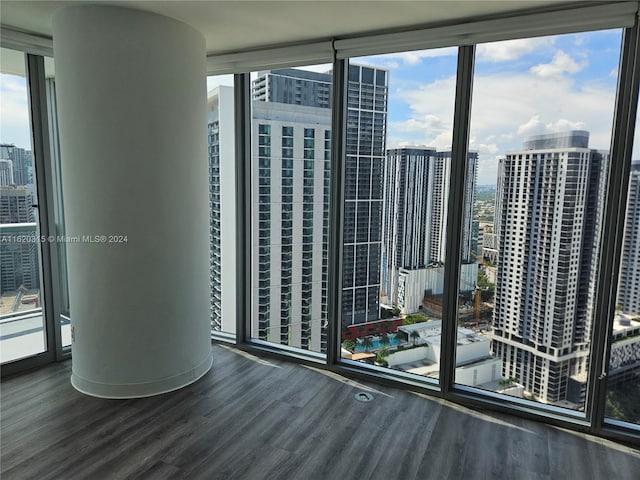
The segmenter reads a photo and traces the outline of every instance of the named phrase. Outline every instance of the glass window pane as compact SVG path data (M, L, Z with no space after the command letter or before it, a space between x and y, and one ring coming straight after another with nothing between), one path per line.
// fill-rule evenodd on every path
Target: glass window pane
M210 224L210 270L211 292L211 321L212 331L235 334L236 330L236 229L235 198L235 158L234 91L232 75L208 76L208 149Z
M329 183L331 138L331 65L318 65L302 69L292 68L252 73L252 220L252 291L251 338L308 351L326 353L326 334L327 312Z
M451 146L457 60L457 47L416 52L405 52L354 59L349 66L346 156L342 338L342 358L433 378L439 377L442 312L443 265L445 260L446 209L451 167Z
M472 219L468 262L462 261L456 379L457 383L575 410L584 410L600 242L605 179L609 166L609 154L622 30L610 30L477 45L471 123L470 149L478 151L478 186L474 199L467 198L465 223Z
M637 117L632 161L627 198L618 287L618 296L611 341L611 349L607 379L606 416L611 419L627 422L640 427L640 152L640 139L639 126Z
M40 235L38 225L37 202L29 116L29 107L24 54L1 48L2 68L0 75L0 98L2 99L0 141L0 356L2 363L44 352L47 348L42 305L40 258Z

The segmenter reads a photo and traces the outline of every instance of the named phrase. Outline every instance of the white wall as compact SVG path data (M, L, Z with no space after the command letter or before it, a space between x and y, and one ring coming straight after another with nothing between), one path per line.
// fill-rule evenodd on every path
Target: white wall
M401 364L419 361L427 358L429 347L426 346L422 347L418 347L405 350L397 351L390 354L388 358L389 367L393 367Z

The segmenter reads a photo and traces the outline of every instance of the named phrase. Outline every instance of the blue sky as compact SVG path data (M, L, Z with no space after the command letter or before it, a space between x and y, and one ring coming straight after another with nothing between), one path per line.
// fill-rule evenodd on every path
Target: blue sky
M471 119L470 148L479 152L478 185L495 184L497 171L497 159L507 151L518 149L529 135L579 128L590 131L592 148L609 149L622 30L605 31L516 40L477 45ZM387 145L391 147L406 145L425 145L442 149L450 149L451 139L457 55L457 47L436 50L409 52L357 58L355 62L381 66L390 69ZM30 149L26 88L24 78L3 74L0 78L0 140ZM232 75L208 78L209 89L218 84L232 84ZM639 158L640 142L636 142L633 158ZM331 65L304 68L326 71Z

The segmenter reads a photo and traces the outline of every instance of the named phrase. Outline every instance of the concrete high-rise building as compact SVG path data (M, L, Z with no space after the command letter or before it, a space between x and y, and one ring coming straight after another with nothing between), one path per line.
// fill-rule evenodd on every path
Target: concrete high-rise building
M328 261L328 203L329 191L331 110L324 108L255 101L252 106L253 210L252 245L256 261L252 263L255 293L253 300L252 335L260 339L319 352L326 350L326 340Z
M398 281L401 270L440 269L432 274L413 277L418 278L440 278L443 274L442 269L446 253L446 229L448 213L449 180L451 169L451 152L421 147L409 147L388 150L385 168L384 229L382 287L390 302L405 308L404 302L398 300ZM473 210L478 156L476 152L469 152L468 158L466 194L464 208L462 259L463 264L474 263L473 226ZM420 292L430 291L442 293L440 286L434 285L405 286L401 289L406 292L410 289ZM470 287L474 289L476 281L470 271Z
M625 231L623 241L618 293L618 302L624 312L629 314L640 315L640 161L634 161L632 164L625 221Z
M208 95L208 151L209 173L210 233L211 318L213 330L230 333L234 333L236 328L236 288L235 284L236 260L236 217L233 207L235 203L235 160L234 89L229 86L219 86Z
M10 186L15 184L13 174L13 164L12 160L6 159L0 159L0 186Z
M272 101L268 96L252 101L252 204L253 218L252 235L254 292L252 310L252 336L261 340L317 351L326 351L326 332L328 283L328 209L331 139L331 110L322 106L313 106ZM220 86L209 95L209 134L211 273L212 297L212 327L225 332L235 331L235 314L229 314L235 299L234 267L235 251L235 219L223 217L234 214L234 210L224 206L236 204L233 195L235 187L233 121L233 88ZM260 76L253 86L265 80ZM331 75L319 74L325 79Z
M326 346L326 332L322 325L327 321L328 239L328 204L329 196L331 120L330 99L332 75L293 69L260 72L253 82L252 125L254 201L254 249L257 253L254 276L257 280L253 309L252 333L256 338L321 352ZM379 320L379 307L382 230L383 172L385 157L387 97L387 70L351 64L349 71L349 92L345 221L345 257L343 301L344 325ZM224 318L236 318L222 313L228 301L223 290L225 251L235 251L231 244L225 249L225 231L233 232L221 218L224 213L224 190L235 183L224 176L225 163L220 149L233 145L232 133L223 133L223 125L233 126L231 90L221 87L210 97L209 116L209 138L212 317L213 328L225 331Z
M0 225L0 295L9 292L13 292L22 287L27 290L39 289L39 265L38 248L39 244L36 240L37 231L35 223L13 223Z
M602 210L600 201L609 154L588 148L589 133L583 130L563 133L536 136L525 142L523 150L510 152L500 161L497 195L496 232L500 251L497 275L493 324L493 351L503 359L503 377L517 379L530 392L544 402L559 402L567 399L567 384L570 377L580 377L586 371L588 358Z
M13 174L13 184L18 185L22 185L33 184L33 157L31 152L22 148L16 146L12 144L0 144L0 159L11 160L12 162Z
M280 69L276 70L258 72L258 77L252 84L252 99L261 101L324 108L331 108L332 78L330 74L296 69Z
M27 187L21 186L0 186L0 224L21 223L29 223L35 221L34 217L33 202L32 196L30 191Z

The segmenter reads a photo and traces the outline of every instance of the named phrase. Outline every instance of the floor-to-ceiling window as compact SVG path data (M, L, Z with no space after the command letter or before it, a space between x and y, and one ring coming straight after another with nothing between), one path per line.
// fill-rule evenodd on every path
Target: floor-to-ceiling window
M472 206L464 213L472 228L473 274L469 278L469 289L462 284L459 295L456 383L575 410L584 410L597 284L606 183L610 162L610 151L622 33L621 29L503 41L476 45L469 148L478 152L477 184ZM461 277L465 277L463 261Z
M442 310L446 248L447 207L452 159L452 136L458 48L437 49L350 58L348 69L345 168L344 237L341 334L341 357L423 377L438 378L440 369Z

